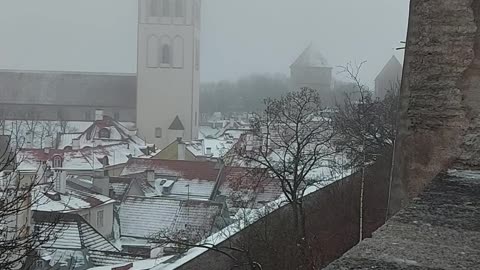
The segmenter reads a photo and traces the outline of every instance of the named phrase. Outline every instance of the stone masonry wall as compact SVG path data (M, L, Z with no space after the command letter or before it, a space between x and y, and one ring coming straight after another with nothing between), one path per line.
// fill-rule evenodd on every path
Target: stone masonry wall
M396 213L409 199L417 195L438 173L459 159L456 166L469 167L473 164L480 164L480 140L477 134L480 124L478 113L480 102L480 84L479 63L475 56L476 42L478 38L477 29L479 0L411 0L410 15L400 101L400 123L395 155L395 160L390 207L390 214Z

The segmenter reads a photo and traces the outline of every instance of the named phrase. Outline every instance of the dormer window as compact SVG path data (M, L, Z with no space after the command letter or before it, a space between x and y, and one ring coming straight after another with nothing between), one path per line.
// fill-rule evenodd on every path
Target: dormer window
M108 156L105 156L103 157L101 162L103 166L108 166L109 164L109 160Z
M63 160L61 156L57 155L55 156L54 156L52 160L53 166L55 168L61 168L63 164Z
M99 138L110 138L110 131L106 128L102 128L101 130L100 128L99 134Z

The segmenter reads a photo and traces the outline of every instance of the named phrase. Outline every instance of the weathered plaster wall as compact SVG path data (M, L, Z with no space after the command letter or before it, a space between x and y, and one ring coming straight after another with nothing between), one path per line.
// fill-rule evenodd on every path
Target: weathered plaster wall
M480 162L478 135L472 133L479 128L478 113L480 102L480 78L477 59L475 60L475 43L478 38L476 20L480 18L476 15L480 1L476 0L412 0L411 5L402 86L400 96L400 123L395 155L395 161L390 208L392 214L399 210L408 200L420 192L437 174L460 158L469 162L457 162L458 166L465 167ZM473 156L477 160L470 160Z

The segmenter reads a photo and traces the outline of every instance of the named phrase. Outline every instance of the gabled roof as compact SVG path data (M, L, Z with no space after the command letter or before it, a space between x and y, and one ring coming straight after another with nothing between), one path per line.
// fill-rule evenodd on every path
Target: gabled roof
M291 66L291 68L294 67L330 67L326 59L318 49L312 44L310 44L295 61Z
M132 144L132 147L144 147L147 143L137 135L137 130L127 128L119 122L108 116L104 115L102 119L94 121L91 125L82 132L68 133L61 133L59 138L58 147L59 149L63 149L67 147L72 147L74 139L78 139L80 148L117 144L123 142ZM102 138L99 133L106 130L110 136L107 138Z
M57 213L34 211L33 214L33 221L39 232L46 231L50 231L41 228L48 228L55 225L54 237L42 245L42 247L50 249L59 249L80 250L84 248L91 250L116 251L119 252L117 248L105 238L81 217L77 214L63 213Z
M179 130L177 131L185 130L185 129L180 119L179 120L179 116L177 115L171 124L168 129L171 130Z
M17 155L17 159L19 162L18 170L23 171L36 171L42 162L51 162L54 156L60 156L62 159L62 169L67 170L89 170L103 168L102 159L107 156L110 166L120 164L126 163L130 156L144 156L143 152L138 148L127 142L122 142L120 143L103 146L97 146L93 148L88 147L76 150L50 149L46 151L43 149L21 149Z
M173 197L179 199L184 199L191 198L201 200L208 200L214 191L220 171L216 162L204 161L189 161L173 160L151 159L131 158L122 171L121 175L135 177L134 181L142 186L146 196L152 196ZM156 191L154 182L150 183L146 182L146 175L144 172L152 169L155 173L155 179L168 179L173 181L170 191L166 194Z
M59 199L51 199L56 195L53 191L43 194L38 193L35 195L36 199L32 209L36 211L64 213L73 212L85 209L90 209L102 205L111 204L116 201L109 197L96 193L90 192L89 190L67 180L67 194L62 194L58 193Z
M222 180L218 189L219 191L218 195L222 195L227 197L227 204L229 209L248 208L259 208L263 206L267 203L278 199L283 193L281 188L281 184L277 179L265 176L250 169L239 167L232 167L228 166L224 168Z
M378 80L382 78L387 76L391 76L392 73L401 73L402 71L402 65L399 61L395 56L392 56L389 60L385 65L381 71L377 76L375 80Z
M174 200L157 197L128 197L121 206L119 214L120 220L121 235L125 237L150 238L154 234L161 232L163 230L170 230L174 232L184 230L188 227L190 230L207 235L211 233L216 218L221 214L222 204L205 201L183 200Z
M51 258L50 265L69 263L72 257L75 266L80 267L88 264L87 261L96 266L101 266L146 259L145 257L121 252L109 241L98 232L87 222L77 214L39 212L33 211L33 220L36 229L47 234L51 232L53 227L53 234L50 240L40 246L42 256L47 256Z
M136 103L136 83L137 79L135 74L119 74L75 72L33 71L7 70L0 70L0 103L15 104L67 105L98 107L117 107L134 108Z
M169 176L174 176L185 179L192 180L196 179L210 181L215 181L217 177L219 170L216 162L204 161L169 160L159 159L131 158L126 164L121 174L123 176L133 175L135 174L142 173L148 170L153 170L157 174Z

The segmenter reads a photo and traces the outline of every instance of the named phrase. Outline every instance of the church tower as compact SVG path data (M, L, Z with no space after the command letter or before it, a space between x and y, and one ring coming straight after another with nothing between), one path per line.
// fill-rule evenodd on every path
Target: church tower
M199 63L201 8L201 0L139 0L138 46L137 75L137 127L141 136L145 138L149 143L154 143L159 148L163 148L180 137L186 140L196 139L198 134L199 114Z

